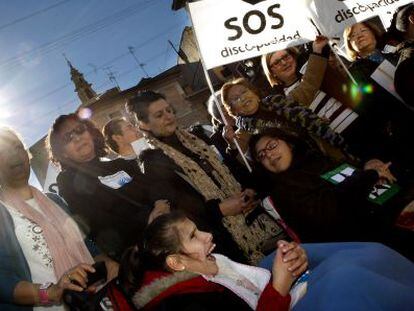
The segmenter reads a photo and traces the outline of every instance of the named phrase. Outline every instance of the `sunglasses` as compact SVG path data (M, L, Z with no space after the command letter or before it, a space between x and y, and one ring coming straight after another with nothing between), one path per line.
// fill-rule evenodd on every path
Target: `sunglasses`
M72 142L74 138L81 135L87 131L87 126L84 124L82 123L80 124L70 131L67 132L62 135L62 140L65 145L66 145Z
M273 139L267 143L265 147L257 152L257 159L261 162L266 158L267 154L267 152L269 152L275 149L279 146L279 140Z

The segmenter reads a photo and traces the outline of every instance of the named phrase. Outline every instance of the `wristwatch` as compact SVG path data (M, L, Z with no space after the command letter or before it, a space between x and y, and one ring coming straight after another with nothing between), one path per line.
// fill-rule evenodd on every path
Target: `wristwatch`
M47 305L51 304L51 301L49 299L48 291L47 290L54 284L51 282L48 282L41 284L39 288L39 292L40 304L43 305Z

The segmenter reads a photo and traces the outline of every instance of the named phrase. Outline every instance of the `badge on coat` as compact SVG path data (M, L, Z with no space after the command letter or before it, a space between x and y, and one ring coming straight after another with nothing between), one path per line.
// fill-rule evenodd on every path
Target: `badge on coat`
M131 182L133 178L130 176L124 171L120 171L116 173L111 175L105 176L98 176L99 181L104 185L113 189L118 189Z

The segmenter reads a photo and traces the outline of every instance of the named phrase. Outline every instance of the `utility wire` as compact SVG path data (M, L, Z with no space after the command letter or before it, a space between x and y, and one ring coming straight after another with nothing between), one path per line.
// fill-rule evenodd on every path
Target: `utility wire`
M36 119L36 121L41 120L55 112L56 112L69 105L75 103L79 101L79 98L76 97L68 101L54 109L43 113L36 116L32 117L32 119ZM159 57L164 55L165 51L161 53L157 54L150 58L145 60L146 63L150 62ZM118 77L123 76L130 73L137 70L135 69L137 68L133 68L119 74ZM21 128L29 128L33 127L33 124L26 124L20 127ZM98 89L109 84L111 84L111 82L105 82L98 87Z
M151 1L145 1L135 4L97 21L93 23L89 24L49 42L42 44L35 48L31 49L16 56L12 57L0 62L0 67L3 67L2 70L9 70L19 66L21 61L30 56L46 55L52 51L60 48L65 45L106 28L116 23L118 23L156 4L157 0L153 0Z
M10 104L2 105L2 108L8 107L14 105L14 103L24 100L25 101L24 108L27 109L27 107L31 106L63 90L68 87L73 86L72 82L68 82L36 98L31 100L27 100L28 96L34 92L31 90L18 97L13 98L9 100ZM181 22L169 27L164 29L157 34L142 42L136 45L135 48L139 49L149 44L157 39L166 35L173 31L177 28L181 26ZM90 74L95 73L95 70L99 70L109 66L111 64L125 57L130 55L130 53L126 52L115 57L106 62L90 71L84 74L85 77L89 76Z
M42 14L61 5L65 4L69 1L68 0L64 0L54 4L29 14L16 19L10 22L8 22L2 25L0 25L0 31L4 29L14 25L20 23L33 17L37 15Z
M1 70L11 70L17 67L19 67L21 62L30 57L34 57L41 56L45 55L77 40L81 39L94 33L102 30L114 24L121 22L127 18L141 11L144 8L138 8L134 10L127 9L119 13L122 14L114 14L117 16L110 16L111 18L109 22L102 18L98 23L90 24L76 31L63 36L55 40L41 45L28 51L24 52L19 55L13 57L6 60L2 63L0 63L0 66L5 67Z

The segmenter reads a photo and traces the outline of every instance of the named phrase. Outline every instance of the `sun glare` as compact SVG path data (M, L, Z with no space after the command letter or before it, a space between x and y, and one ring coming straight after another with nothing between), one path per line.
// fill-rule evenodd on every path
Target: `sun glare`
M7 119L12 115L11 111L9 107L7 107L8 99L2 91L0 89L0 120L3 121Z

